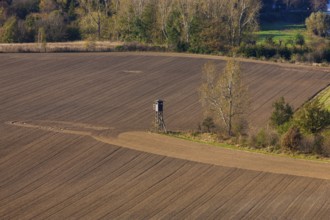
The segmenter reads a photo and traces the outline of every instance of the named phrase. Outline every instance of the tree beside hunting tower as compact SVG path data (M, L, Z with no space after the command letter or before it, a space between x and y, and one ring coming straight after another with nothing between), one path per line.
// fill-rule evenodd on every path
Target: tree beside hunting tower
M222 124L229 136L234 135L233 130L242 131L242 122L245 122L245 115L247 111L249 102L247 88L242 81L240 63L234 59L230 59L227 63L225 68L222 73L218 71L216 65L210 61L203 66L202 75L202 84L200 88L200 96L202 104L206 112L211 115Z

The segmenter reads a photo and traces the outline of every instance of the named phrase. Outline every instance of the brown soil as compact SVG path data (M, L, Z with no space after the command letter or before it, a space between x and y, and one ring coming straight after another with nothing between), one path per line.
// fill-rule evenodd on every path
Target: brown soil
M262 154L234 150L216 147L169 137L160 134L141 132L127 132L116 134L112 128L100 127L78 123L48 121L20 122L7 122L6 124L20 127L31 128L58 133L70 134L90 137L100 142L113 145L154 154L175 158L216 165L259 171L310 177L330 180L330 161L319 162L315 161L297 160L289 158L276 156L266 156Z
M2 139L6 141L6 145L2 145L0 164L1 173L0 180L0 216L4 219L114 219L159 218L174 219L208 218L261 219L279 218L300 219L327 219L329 215L329 203L330 189L329 180L249 170L195 162L142 152L103 143L84 136L59 133L32 128L5 125L1 127ZM204 158L199 153L210 151L208 155L212 155L214 162L218 156L218 164L224 163L239 164L237 158L241 158L241 166L245 162L248 169L253 160L268 158L274 162L273 167L280 166L274 158L238 152L213 151L207 147L198 153L194 146L174 139L161 139L167 147L170 146L170 154L176 153L180 156L185 152L190 158L194 153L196 158ZM301 173L300 165L306 166L307 173L317 167L326 168L330 165L298 161L295 168ZM135 137L143 138L140 134L128 134L135 136L124 141L131 142ZM154 145L157 149L159 142L158 136ZM262 166L271 167L266 161ZM294 160L289 166L294 169ZM232 155L233 163L229 161Z
M120 54L10 54L0 55L0 214L0 219L115 219L158 218L175 219L191 218L278 219L328 219L330 208L329 164L263 155L217 148L142 132L149 129L153 118L152 101L158 98L165 98L165 118L169 129L193 129L202 117L196 89L200 83L200 70L207 57L191 57L174 55L136 54ZM327 69L260 63L244 63L243 70L254 99L249 119L254 126L266 125L273 100L282 95L297 107L324 87L330 83L330 76ZM222 67L226 64L217 58L215 62Z
M209 60L210 56L201 56L185 55L179 58L177 54L167 54L156 56L160 54L109 53L93 54L0 54L1 79L0 83L1 93L0 101L2 110L2 115L6 120L40 120L73 121L93 124L108 125L123 130L149 130L153 115L152 105L154 100L161 98L165 100L165 120L170 130L195 129L203 117L199 101L198 90L202 65ZM308 67L300 67L276 64L242 62L243 74L249 87L252 102L249 114L250 127L259 127L268 123L268 119L272 110L272 102L282 96L294 106L298 107L330 83L329 69ZM224 67L225 63L221 57L214 57L213 61L218 64L219 68ZM19 115L21 118L9 118L13 115Z

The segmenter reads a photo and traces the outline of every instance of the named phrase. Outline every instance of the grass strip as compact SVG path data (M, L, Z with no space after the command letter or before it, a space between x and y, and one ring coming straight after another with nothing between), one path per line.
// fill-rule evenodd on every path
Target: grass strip
M275 150L273 150L270 148L261 148L259 149L237 145L230 144L226 143L222 143L217 141L211 140L206 140L202 139L197 136L194 136L187 132L170 132L166 133L162 133L163 135L188 141L204 144L215 147L219 147L234 150L245 151L243 152L257 153L267 155L297 159L304 160L314 161L326 163L330 163L330 159L326 157L323 157L319 155L310 154L306 154L295 152L283 151L279 149Z

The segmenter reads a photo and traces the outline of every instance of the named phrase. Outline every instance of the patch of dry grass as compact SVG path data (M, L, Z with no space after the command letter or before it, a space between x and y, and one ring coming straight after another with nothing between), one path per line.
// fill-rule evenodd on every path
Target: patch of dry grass
M39 43L17 43L13 44L9 43L0 44L0 52L5 53L28 52L34 53L47 52L85 52L94 51L96 52L111 51L115 50L116 47L124 45L122 42L96 41L77 41L75 42L61 42L41 44Z

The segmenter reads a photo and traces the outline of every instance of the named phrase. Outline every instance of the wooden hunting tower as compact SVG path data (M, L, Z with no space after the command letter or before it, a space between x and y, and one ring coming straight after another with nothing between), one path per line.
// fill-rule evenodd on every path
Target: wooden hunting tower
M154 107L155 115L155 119L154 123L155 129L157 132L167 132L164 120L163 112L164 110L164 101L162 100L156 100L153 106Z

